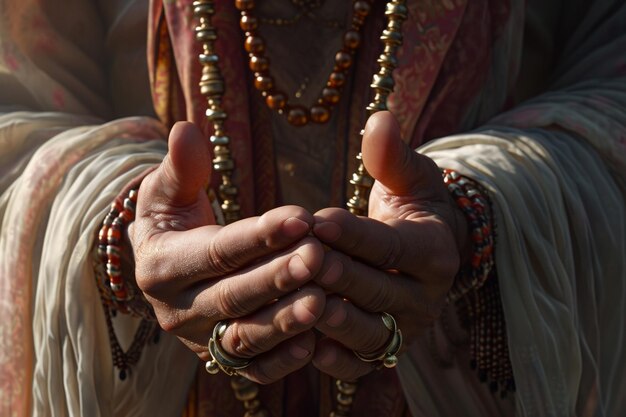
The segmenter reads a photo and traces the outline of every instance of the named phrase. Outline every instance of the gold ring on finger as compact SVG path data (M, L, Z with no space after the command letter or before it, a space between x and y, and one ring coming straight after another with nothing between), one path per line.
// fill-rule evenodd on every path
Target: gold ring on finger
M252 363L252 359L238 358L234 357L225 352L220 342L226 331L229 325L228 321L220 321L214 326L211 338L208 343L208 349L212 359L206 362L205 368L208 373L215 375L221 370L228 375L231 376L237 373L237 371L247 367Z
M377 362L381 362L382 365L387 368L393 368L397 365L398 361L397 355L401 348L403 340L401 332L397 325L395 318L390 313L383 312L381 316L384 326L392 332L385 347L382 352L378 352L373 354L365 354L353 351L356 356L361 360L368 363Z

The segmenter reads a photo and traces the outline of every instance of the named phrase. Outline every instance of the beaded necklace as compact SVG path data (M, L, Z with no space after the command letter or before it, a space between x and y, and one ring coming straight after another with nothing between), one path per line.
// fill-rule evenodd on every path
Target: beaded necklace
M241 14L240 25L246 36L244 47L249 54L249 67L255 74L255 88L261 92L268 106L282 114L286 113L288 121L295 126L305 125L310 120L316 123L323 123L328 120L331 106L339 101L339 88L343 85L347 71L352 64L354 52L360 43L360 30L371 6L371 1L357 0L353 2L352 24L344 36L344 45L335 57L335 65L317 103L308 110L301 106L290 106L285 94L274 88L274 81L269 72L269 63L263 54L265 47L264 40L257 34L258 20L254 13L255 0L235 0L235 5ZM214 130L210 140L214 147L213 168L221 177L218 193L226 222L230 223L240 219L240 207L237 201L238 191L232 180L235 164L230 151L230 139L225 128L226 113L222 106L222 99L225 92L225 85L219 66L219 57L216 52L215 45L218 35L211 21L215 11L215 0L195 0L193 4L193 12L199 23L195 30L196 38L203 47L198 59L202 66L200 90L207 100L207 117ZM385 49L377 60L379 68L370 85L374 92L374 98L366 108L368 117L378 111L387 110L387 98L393 90L394 84L392 73L397 64L396 53L402 42L401 26L409 14L404 0L388 0L385 13L388 22L380 37ZM356 215L366 215L369 192L374 180L367 174L360 153L356 156L358 167L349 182L353 187L353 194L347 204L349 210ZM231 384L237 398L244 403L246 415L269 416L257 397L259 389L256 384L240 376L233 376ZM337 391L337 408L330 413L331 417L348 416L357 386L356 382L336 380Z
M249 54L249 68L254 74L254 86L262 94L268 107L282 115L284 114L291 125L298 126L303 126L310 122L321 124L328 122L332 108L340 101L341 89L345 82L347 73L353 64L353 56L361 42L360 30L372 7L368 1L358 0L353 1L353 13L350 27L344 34L342 47L336 52L334 59L334 66L319 97L313 105L308 108L301 105L290 104L290 100L285 93L276 87L275 79L272 75L269 61L265 56L265 41L258 32L259 21L255 12L255 0L237 0L235 4L241 14L240 27L244 31L245 39L244 47Z

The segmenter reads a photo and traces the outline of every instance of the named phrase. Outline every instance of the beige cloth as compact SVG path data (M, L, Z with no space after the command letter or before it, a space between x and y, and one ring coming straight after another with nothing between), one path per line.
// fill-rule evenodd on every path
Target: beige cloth
M166 132L154 119L140 117L101 122L114 116L149 113L145 106L146 86L139 83L141 71L122 71L126 68L145 68L132 39L123 36L145 26L146 2L50 0L44 2L0 0L0 107L0 243L0 343L0 416L46 415L67 416L178 415L198 361L173 337L164 336L158 345L148 347L130 379L120 383L112 366L104 320L91 270L93 237L110 201L132 176L164 157ZM517 385L516 411L519 416L618 415L626 409L625 367L626 267L625 177L626 83L619 61L626 49L623 29L626 7L615 1L596 1L564 50L550 92L493 121L489 127L473 133L435 141L422 149L442 166L454 168L482 182L492 194L498 227L497 264ZM473 391L465 362L443 372L434 366L418 343L398 368L414 416L499 415L498 406L485 405L483 391ZM115 324L121 334L131 334L136 322L125 317Z

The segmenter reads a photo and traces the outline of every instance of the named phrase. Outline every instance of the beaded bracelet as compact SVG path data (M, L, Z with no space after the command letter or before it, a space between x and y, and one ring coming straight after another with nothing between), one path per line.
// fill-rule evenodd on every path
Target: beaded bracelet
M141 293L134 284L123 279L121 268L121 246L124 229L134 218L138 192L137 188L132 188L123 200L117 199L112 203L109 211L105 217L98 235L98 243L97 248L100 261L105 267L106 274L101 274L97 282L103 299L109 307L116 311L151 320L155 319L154 312Z
M94 266L97 286L101 297L109 338L113 362L114 366L119 370L119 376L121 380L125 380L131 369L139 360L143 349L150 341L157 342L159 334L153 309L133 282L124 280L121 268L121 257L124 228L134 219L138 191L138 187L130 189L125 199L118 198L111 204L110 209L104 219L97 238L97 245L96 262ZM142 318L128 350L124 351L115 333L112 318L119 312Z
M459 272L448 295L448 301L455 304L469 334L470 367L476 370L480 381L488 384L492 392L499 392L503 398L510 392L515 392L515 387L506 336L506 324L502 304L500 298L499 286L494 265L495 229L490 202L484 189L476 182L449 169L443 169L443 180L456 203L463 212L468 222L473 246L473 252L470 260Z
M443 169L443 180L455 201L466 217L471 231L470 236L473 246L473 253L468 265L461 269L448 296L450 303L458 300L470 291L481 287L487 280L494 265L494 230L489 201L483 188L475 182L449 169Z

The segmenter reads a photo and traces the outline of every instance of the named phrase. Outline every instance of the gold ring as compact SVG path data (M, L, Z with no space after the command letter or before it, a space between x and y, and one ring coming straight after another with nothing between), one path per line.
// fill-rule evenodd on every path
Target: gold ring
M387 344L382 353L367 354L363 354L356 351L353 351L356 356L361 360L368 363L375 362L380 362L387 368L393 368L397 365L398 361L397 355L401 348L403 340L401 332L397 325L395 318L388 313L384 312L381 315L384 326L391 331L391 335Z
M220 321L215 326L211 337L208 343L208 349L212 359L206 362L205 368L208 373L213 375L218 373L221 370L230 376L235 375L237 371L246 368L252 363L252 359L237 358L230 355L224 351L220 343L221 340L224 335L226 330L229 325L227 321Z

